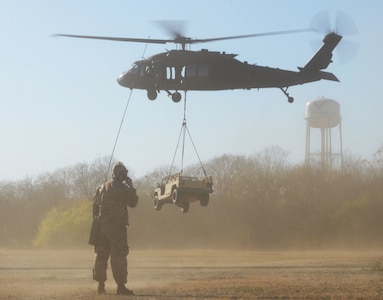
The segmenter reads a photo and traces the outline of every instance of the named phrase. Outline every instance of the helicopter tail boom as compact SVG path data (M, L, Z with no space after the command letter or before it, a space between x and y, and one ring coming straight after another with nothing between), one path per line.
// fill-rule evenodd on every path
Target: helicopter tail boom
M324 37L322 46L314 55L303 68L298 66L299 74L303 80L303 82L309 82L321 80L321 79L339 82L339 79L332 73L323 71L332 61L332 52L341 40L342 36L338 35L334 32L328 34Z

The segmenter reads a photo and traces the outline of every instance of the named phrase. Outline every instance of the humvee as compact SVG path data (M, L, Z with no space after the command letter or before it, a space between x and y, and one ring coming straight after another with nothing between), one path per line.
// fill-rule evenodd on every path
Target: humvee
M153 194L154 200L154 208L159 211L165 203L173 203L180 207L183 213L188 213L190 202L200 201L201 206L207 206L209 202L209 194L213 192L212 187L213 183L211 175L201 180L196 177L184 176L180 173L177 173L166 177L159 183Z

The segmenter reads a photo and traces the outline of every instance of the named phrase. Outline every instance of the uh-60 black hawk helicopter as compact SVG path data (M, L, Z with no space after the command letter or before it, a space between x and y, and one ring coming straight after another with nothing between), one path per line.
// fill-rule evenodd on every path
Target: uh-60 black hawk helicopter
M159 91L166 91L175 103L181 100L180 91L208 91L242 89L279 88L287 96L289 104L295 100L287 91L290 86L299 85L324 79L334 81L339 81L335 75L324 71L332 61L332 52L343 37L334 32L330 32L324 37L322 46L308 62L304 67L298 67L298 71L292 71L250 64L236 60L236 54L228 54L224 52L214 52L206 50L192 51L186 49L186 45L224 40L255 37L271 35L289 34L307 31L314 31L311 29L292 30L244 35L202 39L193 39L182 35L176 30L172 30L173 39L153 39L131 38L63 34L56 34L55 36L128 42L152 43L156 44L175 43L182 47L178 50L173 50L151 56L145 59L134 62L129 70L120 75L117 80L121 86L132 89L141 89L146 90L148 99L155 100Z

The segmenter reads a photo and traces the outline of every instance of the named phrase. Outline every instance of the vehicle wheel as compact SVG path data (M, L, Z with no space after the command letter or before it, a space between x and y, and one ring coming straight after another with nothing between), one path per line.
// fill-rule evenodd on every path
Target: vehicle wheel
M289 103L293 103L294 102L294 98L292 97L288 97L288 101Z
M182 98L180 93L178 92L176 92L172 94L172 101L176 103L180 102L181 98Z
M155 100L157 97L157 92L154 90L148 90L147 92L147 96L149 100Z
M155 210L159 211L162 207L162 204L159 202L158 195L155 195L154 198L154 206Z
M181 210L183 213L187 213L189 209L190 203L188 202L184 202L186 203L182 203Z
M200 202L201 206L207 206L209 202L209 194L205 194L207 195L202 195L201 200L200 198Z
M172 203L175 204L177 203L178 197L178 195L179 197L178 192L176 188L174 190L173 188L172 195Z

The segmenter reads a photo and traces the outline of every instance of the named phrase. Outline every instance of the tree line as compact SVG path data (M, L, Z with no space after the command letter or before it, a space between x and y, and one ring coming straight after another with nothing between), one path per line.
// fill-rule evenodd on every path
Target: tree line
M205 172L213 177L213 190L208 207L203 207L198 203L191 203L188 214L183 214L177 206L168 203L159 211L154 211L152 194L158 182L168 174L169 168L162 167L134 181L140 200L138 206L130 211L129 241L131 247L144 249L159 248L209 248L232 249L240 248L251 249L322 249L330 247L359 248L383 246L383 237L381 233L383 226L383 149L379 149L370 161L350 155L345 155L342 170L322 170L320 165L291 164L288 159L288 153L279 147L271 147L253 155L222 155L204 163ZM90 200L97 186L105 180L108 159L104 158L90 163L81 163L33 178L26 178L18 182L0 182L0 247L61 247L86 246L91 221ZM200 165L193 165L183 171L185 175L204 176Z

